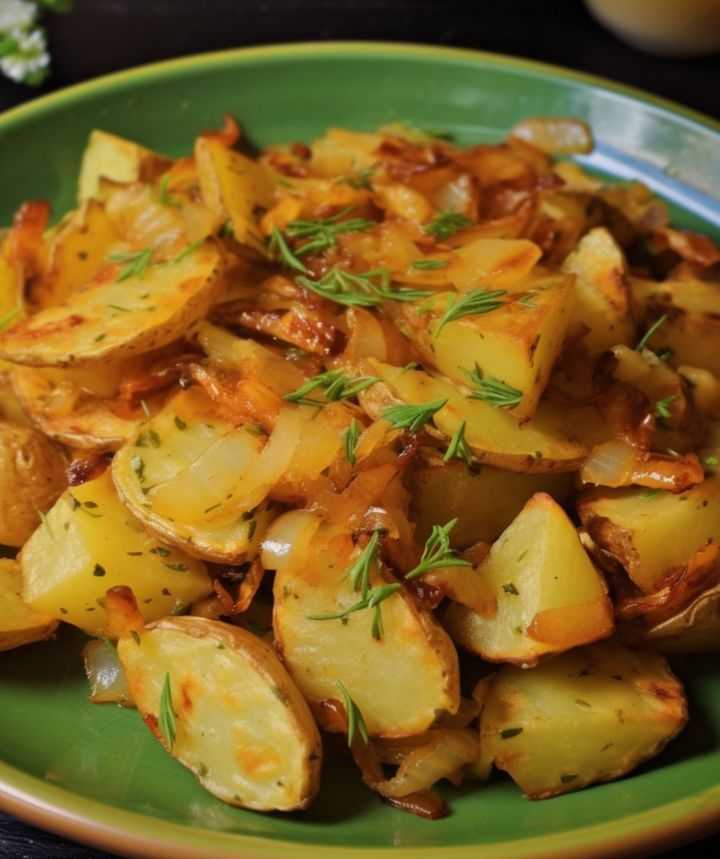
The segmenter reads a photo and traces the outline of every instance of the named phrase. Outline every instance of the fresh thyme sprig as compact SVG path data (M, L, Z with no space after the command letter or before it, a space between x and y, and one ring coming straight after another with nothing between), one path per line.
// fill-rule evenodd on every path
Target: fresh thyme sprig
M442 399L422 404L412 405L402 404L385 408L381 416L397 428L407 429L411 432L416 433L442 408L446 405L448 399Z
M384 300L411 301L428 297L431 293L425 290L418 290L409 288L392 289L389 269L380 268L361 273L355 273L334 267L320 279L315 281L303 276L295 278L298 285L334 302L348 306L372 307L380 305Z
M329 613L323 613L307 615L308 619L321 621L328 620L344 619L354 613L367 609L374 609L371 631L373 639L380 640L383 634L382 616L380 607L383 602L401 589L402 585L397 583L379 585L371 588L355 603L342 611Z
M122 263L126 264L120 271L115 282L122 282L132 277L142 278L151 264L154 251L152 248L145 248L138 251L125 252L121 252L110 254L108 258L111 262Z
M359 708L350 695L343 683L337 680L336 682L341 694L346 715L347 727L347 738L348 746L352 747L356 734L359 734L365 744L368 744L368 734L366 724Z
M450 322L469 316L485 314L498 309L504 305L502 298L506 295L506 291L501 289L489 290L482 288L477 288L466 293L456 301L450 303L435 329L433 336L437 337L445 326Z
M659 328L665 323L668 318L668 314L662 314L647 330L636 345L636 351L639 352L646 348L649 341Z
M443 525L433 525L431 534L427 540L419 563L406 575L405 579L415 579L434 569L457 566L473 566L470 562L461 558L453 552L450 546L449 536L458 521L456 517Z
M361 431L360 425L354 417L350 424L343 434L343 446L346 459L351 466L356 465L356 458L357 448Z
M453 436L449 444L443 457L443 462L450 462L452 459L457 458L463 461L469 466L472 462L472 453L465 439L466 420L463 420L458 427Z
M330 370L315 376L295 391L285 394L282 399L301 405L324 406L329 401L338 401L352 398L364 390L380 381L380 377L370 376L351 377L340 370ZM319 400L308 397L307 395L318 389L323 390L326 400Z
M300 219L289 222L284 230L287 236L294 239L309 239L306 243L297 248L293 253L298 257L311 253L317 253L335 247L337 243L337 236L345 233L368 230L375 226L375 222L364 218L352 218L345 220L340 220L352 210L352 206L327 219L304 220Z
M364 596L369 592L369 581L370 571L373 565L376 561L379 542L379 531L374 531L361 553L348 570L346 574L349 578L354 591L359 592Z
M268 242L268 249L272 257L280 261L287 267L306 275L310 273L305 266L292 251L286 241L279 229L276 227L273 229Z
M520 404L523 395L521 391L494 377L484 377L477 366L468 374L475 388L469 398L484 401L498 408L512 408Z
M472 221L468 217L461 213L452 211L444 211L438 213L423 229L426 234L431 235L441 241L450 237L460 230L472 225Z
M168 746L169 750L173 748L176 736L176 728L175 713L173 707L170 675L166 672L162 689L159 708L158 725L161 732Z

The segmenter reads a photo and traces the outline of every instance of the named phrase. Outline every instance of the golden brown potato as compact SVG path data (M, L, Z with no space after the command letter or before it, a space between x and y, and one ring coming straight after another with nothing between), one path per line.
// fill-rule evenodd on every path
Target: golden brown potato
M564 340L572 313L573 281L571 277L557 276L533 282L533 288L519 296L499 296L494 302L495 309L489 312L466 316L443 324L444 314L463 299L456 293L441 293L422 305L420 314L414 304L399 304L396 321L402 331L417 347L425 362L436 367L441 373L460 385L469 385L469 373L476 367L486 376L501 380L523 394L519 403L510 410L518 419L533 415Z
M34 429L0 421L0 544L20 547L30 536L41 521L41 515L50 509L65 488L67 482L65 474L66 461L60 449Z
M671 672L662 656L646 651L630 651L613 642L605 642L563 654L527 672L507 665L494 676L481 717L481 745L486 756L492 756L497 767L506 771L530 798L542 799L620 777L659 752L687 723L687 705L682 686Z
M170 754L192 771L207 790L231 805L265 811L290 811L305 808L312 802L319 786L322 758L321 739L308 706L270 646L244 629L201 618L168 618L151 625L135 639L121 639L117 651L127 675L131 695L143 717Z
M22 581L19 563L14 560L0 557L0 651L10 650L31 643L44 640L52 636L57 626L57 621L51 616L35 610L24 602L21 595Z
M294 679L324 727L335 730L323 710L323 701L338 698L338 681L344 685L362 712L371 736L400 737L425 732L441 711L455 712L459 705L458 667L455 647L430 613L420 608L402 587L389 595L379 606L383 628L380 637L373 637L374 620L372 608L360 610L342 619L313 619L316 615L333 614L348 608L361 598L345 574L360 554L347 531L321 525L321 519L306 511L294 511L279 518L271 527L264 543L263 562L266 568L276 569L274 588L274 630L276 646ZM372 564L370 586L395 585L395 579L383 565Z
M479 466L469 469L460 462L444 464L437 459L412 470L409 476L409 487L412 494L413 516L418 541L423 543L431 533L432 525L458 519L452 533L453 545L463 550L478 542L493 542L513 520L535 492L547 492L561 504L569 498L573 490L574 478L571 474L528 474L506 471L488 466Z
M141 271L130 275L126 266L138 267L138 255L149 251L131 251L131 261L115 263L104 269L86 287L72 294L65 304L43 310L0 335L0 356L12 361L33 366L86 366L94 362L130 357L159 348L182 336L188 327L206 314L220 287L219 274L220 259L218 251L209 242L189 252L180 254L167 264L152 261L149 256Z
M23 599L34 609L79 627L90 634L102 637L108 634L104 601L107 589L123 585L131 588L145 620L154 620L181 610L212 591L212 584L203 563L173 548L160 544L143 530L117 498L110 474L107 470L100 477L66 491L25 545L20 555L23 579Z
M591 152L594 145L592 133L587 123L579 119L566 117L531 117L522 120L514 125L510 133L511 137L516 137L536 147L545 153L556 155L583 154Z
M623 252L607 229L598 226L585 235L563 265L564 272L576 275L575 310L570 329L587 328L583 342L591 355L596 355L617 344L633 344L635 335L627 277L627 267Z
M165 170L171 163L168 159L138 144L107 132L96 129L91 132L82 160L78 184L78 198L81 203L97 195L100 179L104 178L123 183L142 181L150 181Z
M572 524L564 512L550 496L540 492L530 499L512 523L502 534L478 569L478 574L485 577L495 595L496 611L482 615L458 604L451 604L444 617L444 624L456 642L488 661L514 663L524 666L535 665L541 656L559 652L606 637L614 630L613 613L604 582L587 555Z
M449 439L457 430L462 421L466 422L465 438L474 455L482 462L512 471L526 472L575 471L589 450L585 444L572 438L573 424L568 418L567 408L555 409L552 403L543 404L533 418L521 424L504 410L479 400L469 399L455 386L440 378L433 377L424 372L389 366L370 358L367 362L369 372L380 377L400 401L410 404L418 404L447 399L447 404L436 413L433 418L436 428ZM365 403L363 395L360 402Z
M596 544L624 567L632 581L646 594L656 591L665 577L674 570L684 567L696 551L709 541L720 542L720 477L713 476L688 490L679 494L636 487L590 490L581 496L578 503L578 512L583 524Z

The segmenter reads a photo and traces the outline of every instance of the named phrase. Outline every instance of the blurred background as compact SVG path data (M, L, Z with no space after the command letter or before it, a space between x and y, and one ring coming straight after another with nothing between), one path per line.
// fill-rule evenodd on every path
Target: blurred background
M566 66L642 88L720 119L720 0L588 0L587 5L580 0L485 0L473 3L466 0L73 0L0 0L0 72L0 111L64 86L135 65L193 53L250 45L315 40L381 40L421 42L499 52ZM0 815L0 859L99 859L104 854L74 845ZM720 839L714 838L692 848L666 855L667 859L717 853ZM34 80L34 85L14 82L7 75Z
M651 55L623 42L598 23L581 0L512 0L484 0L480 3L463 0L73 0L35 0L41 8L52 64L51 74L40 87L21 86L0 76L0 108L7 108L41 93L104 73L147 62L198 52L254 44L290 41L341 39L373 39L424 42L506 53L563 65L641 87L716 117L720 117L720 55L687 56L720 48L720 0L588 0L598 14L614 27L622 27L635 44L685 56L673 57ZM3 50L3 21L14 6L29 5L23 0L0 0L0 64Z

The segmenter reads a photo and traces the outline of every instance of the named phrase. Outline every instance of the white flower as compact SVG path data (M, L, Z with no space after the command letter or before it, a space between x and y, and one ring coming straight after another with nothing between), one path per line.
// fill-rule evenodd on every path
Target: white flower
M0 37L8 34L12 31L30 29L37 19L38 9L36 5L25 0L3 0L0 3Z
M0 59L0 70L11 79L18 82L36 83L44 77L49 67L50 60L45 35L40 27L30 31L19 29L13 29L3 34L16 42L15 50Z

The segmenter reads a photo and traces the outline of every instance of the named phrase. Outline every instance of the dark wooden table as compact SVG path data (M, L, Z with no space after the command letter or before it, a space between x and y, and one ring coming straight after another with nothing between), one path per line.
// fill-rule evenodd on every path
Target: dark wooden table
M553 4L531 0L484 0L483 4L460 0L238 0L75 0L74 13L47 20L54 63L54 75L38 92L0 79L0 109L5 109L62 86L114 70L179 55L236 46L287 41L342 39L374 39L423 42L468 47L516 55L564 65L641 87L720 119L720 56L689 60L671 60L648 56L625 46L599 27L584 10L579 0L554 0ZM103 859L107 854L74 845L0 814L0 859ZM720 854L720 836L663 855L662 859Z

